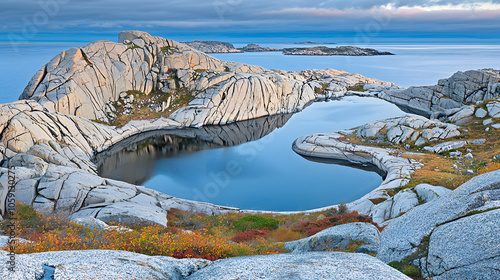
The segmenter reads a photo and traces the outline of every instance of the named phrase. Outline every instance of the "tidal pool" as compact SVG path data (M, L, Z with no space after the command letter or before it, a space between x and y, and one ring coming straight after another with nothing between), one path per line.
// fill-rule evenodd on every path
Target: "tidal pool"
M282 211L293 210L306 210L355 200L379 186L383 178L369 166L361 169L329 162L307 159L293 152L291 146L294 140L300 136L313 133L325 133L355 127L374 120L399 116L405 114L397 107L380 99L361 97L347 97L342 99L315 103L296 114L272 116L221 126L210 126L198 129L166 130L146 133L127 139L96 157L101 176L144 186L177 197L245 209Z

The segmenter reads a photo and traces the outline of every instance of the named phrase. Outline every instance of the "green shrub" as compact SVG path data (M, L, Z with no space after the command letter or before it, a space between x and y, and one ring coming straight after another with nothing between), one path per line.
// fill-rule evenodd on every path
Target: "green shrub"
M281 220L273 218L268 218L254 215L250 215L239 219L233 223L235 229L241 232L246 231L250 229L259 230L266 229L272 230L277 229L280 224L283 223Z

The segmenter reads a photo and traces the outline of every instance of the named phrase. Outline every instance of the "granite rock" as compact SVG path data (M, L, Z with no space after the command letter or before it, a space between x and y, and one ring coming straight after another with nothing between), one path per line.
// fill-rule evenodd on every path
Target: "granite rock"
M124 251L102 250L88 250L84 251L57 251L29 254L16 255L16 271L13 273L7 270L6 260L8 259L8 253L4 251L0 251L0 279L22 280L27 279L40 279L46 272L42 265L49 266L55 268L53 278L57 280L68 279L173 279L179 280L184 279L198 270L210 264L212 262L201 259L178 259L162 256L150 256Z
M284 254L231 258L214 262L210 266L198 271L186 279L193 280L201 279L205 280L216 279L218 280L235 279L247 280L254 279L341 279L345 280L350 279L377 279L411 279L400 272L388 266L371 256L364 254L357 254L338 252L310 252L301 254Z
M357 222L359 223L352 223L335 226L319 232L307 238L286 243L285 246L288 250L293 250L293 253L301 253L313 251L338 251L347 250L350 242L359 241L364 244L355 250L355 252L364 253L370 253L377 254L380 234L377 228L371 224Z

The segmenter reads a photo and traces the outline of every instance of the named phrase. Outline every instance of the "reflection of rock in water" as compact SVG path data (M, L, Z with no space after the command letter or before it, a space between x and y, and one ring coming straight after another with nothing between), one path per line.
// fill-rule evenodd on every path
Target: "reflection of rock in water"
M115 179L128 182L134 184L139 185L148 180L153 175L155 168L155 161L161 158L168 157L173 157L181 153L190 153L202 150L217 148L222 146L194 138L186 138L173 135L158 135L154 137L130 144L119 151L109 155L102 159L100 163L99 172L100 176L107 178Z
M190 153L198 151L236 145L257 140L271 133L274 129L282 127L290 118L291 114L266 117L244 121L222 126L208 126L197 129L164 130L144 133L130 137L118 143L109 149L96 156L95 160L99 168L99 175L106 178L116 179L138 185L148 180L154 173L156 160L167 157L173 157L181 153Z

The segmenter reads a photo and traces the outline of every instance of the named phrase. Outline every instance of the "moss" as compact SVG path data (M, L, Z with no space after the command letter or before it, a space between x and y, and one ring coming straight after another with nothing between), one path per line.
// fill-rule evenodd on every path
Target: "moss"
M350 86L345 89L353 91L365 92L366 90L364 89L364 85L362 84L358 84L356 85Z
M89 66L92 66L92 63L87 56L83 51L82 49L81 53L83 58Z
M388 263L388 265L400 271L404 274L415 279L424 279L419 269L409 264L405 261L397 262L399 261L395 261Z
M179 52L179 49L177 47L173 46L174 47L168 46L163 46L165 47L161 47L161 52L164 54L169 55L175 53L175 52Z
M375 199L369 199L372 203L376 205L381 203L387 200L387 198L377 198Z
M366 243L361 240L351 240L348 244L345 250L345 252L349 252L354 253L359 247L363 245L367 245L367 243Z
M492 208L484 210L474 210L469 212L464 216L470 216L483 213L495 210L500 209L500 207L495 207L493 208Z
M328 87L328 83L320 83L321 87L315 87L314 90L316 94L320 94L325 92L326 88Z
M126 44L128 46L129 46L130 49L135 49L140 48L138 49L143 49L143 47L141 47L131 42Z

